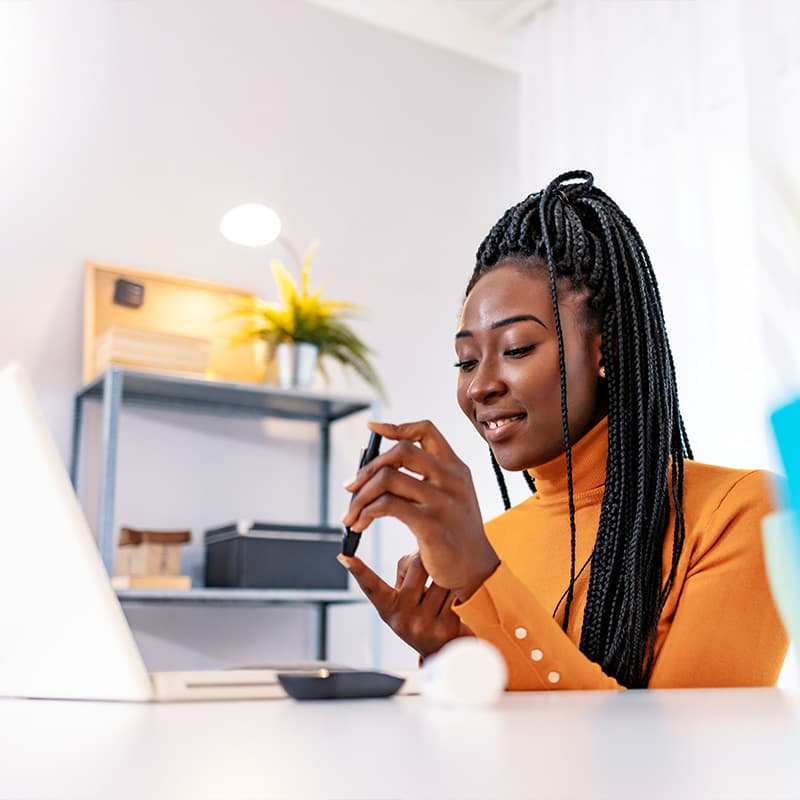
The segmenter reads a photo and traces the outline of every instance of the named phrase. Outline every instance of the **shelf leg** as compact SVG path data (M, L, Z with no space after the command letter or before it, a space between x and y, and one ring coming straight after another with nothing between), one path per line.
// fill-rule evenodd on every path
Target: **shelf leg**
M330 423L326 420L320 423L320 464L319 487L320 494L319 507L320 512L319 519L320 525L328 525L329 505L330 461Z
M77 394L74 400L73 409L72 432L70 463L70 479L74 489L77 491L78 487L80 450L81 445L84 399L84 394Z
M321 600L318 604L318 618L317 641L317 651L316 656L317 660L326 661L327 659L328 614L328 603Z
M114 541L113 531L116 467L119 421L123 384L123 375L119 370L111 368L106 371L103 382L102 461L100 479L99 540L100 552L109 575L112 574Z

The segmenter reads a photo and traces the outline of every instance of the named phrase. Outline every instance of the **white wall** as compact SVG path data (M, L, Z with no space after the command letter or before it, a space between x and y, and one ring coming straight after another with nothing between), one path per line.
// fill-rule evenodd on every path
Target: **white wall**
M487 515L499 510L485 448L459 416L453 395L452 333L477 244L502 211L518 198L517 80L512 74L402 38L295 0L66 0L20 0L0 7L0 364L15 359L27 365L62 454L68 451L72 395L80 381L82 263L87 258L271 291L267 260L281 251L247 250L225 242L217 232L220 215L235 203L260 199L280 211L286 235L301 249L316 235L323 242L315 264L316 280L329 280L331 295L362 304L371 312L359 329L379 353L376 362L393 401L383 416L396 421L428 416L436 420L474 469ZM240 517L302 522L316 518L315 434L307 427L128 410L123 417L118 478L117 524L193 528L197 539L184 564L192 572L199 570L202 528ZM150 667L183 667L312 657L315 617L308 611L225 609L128 609ZM334 611L331 657L357 664L369 663L374 617L367 608ZM336 427L333 466L332 518L336 520L347 504L336 488L350 476L365 433L365 415ZM94 519L99 417L95 408L88 423L82 495ZM385 524L380 568L387 574L412 540L395 526ZM381 635L383 664L404 667L415 660L391 635ZM335 390L362 393L365 388L336 376Z
M521 99L522 173L529 192L541 188L560 172L575 168L593 171L597 184L616 200L638 228L649 251L659 280L678 376L682 409L696 459L730 466L779 468L768 425L768 412L800 389L800 351L797 347L797 321L800 308L800 138L800 5L792 0L699 0L695 2L631 2L627 0L560 0L538 14L525 33ZM788 658L782 684L798 686L797 661Z
M695 3L562 0L542 10L526 30L522 74L522 173L531 192L566 169L587 169L635 222L648 248L660 283L678 374L682 407L696 459L735 466L776 467L765 416L792 386L800 386L800 356L793 346L800 287L798 260L800 253L800 168L796 144L800 130L800 58L796 44L800 26L800 6L792 0L699 0Z

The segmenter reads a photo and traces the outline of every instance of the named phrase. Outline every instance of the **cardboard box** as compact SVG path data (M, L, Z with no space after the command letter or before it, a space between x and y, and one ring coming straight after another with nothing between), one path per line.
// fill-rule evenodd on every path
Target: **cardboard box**
M180 574L181 545L190 541L192 533L188 530L174 531L140 530L124 527L120 532L120 536L115 567L115 575L128 576L172 576Z

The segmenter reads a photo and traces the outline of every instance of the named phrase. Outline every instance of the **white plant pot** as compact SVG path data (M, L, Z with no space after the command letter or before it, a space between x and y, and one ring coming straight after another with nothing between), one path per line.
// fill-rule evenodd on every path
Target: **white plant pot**
M279 344L277 348L278 369L279 385L283 388L310 388L317 364L319 352L316 345L302 342Z

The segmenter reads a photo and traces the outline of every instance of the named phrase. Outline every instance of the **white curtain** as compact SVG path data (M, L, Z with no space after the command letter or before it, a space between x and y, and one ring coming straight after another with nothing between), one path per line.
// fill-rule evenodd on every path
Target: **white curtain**
M534 18L525 32L521 131L524 192L540 189L561 170L580 168L592 171L598 184L632 217L649 249L661 287L687 427L697 460L743 467L777 467L766 418L771 408L800 386L800 269L800 47L800 4L792 0L557 0Z

